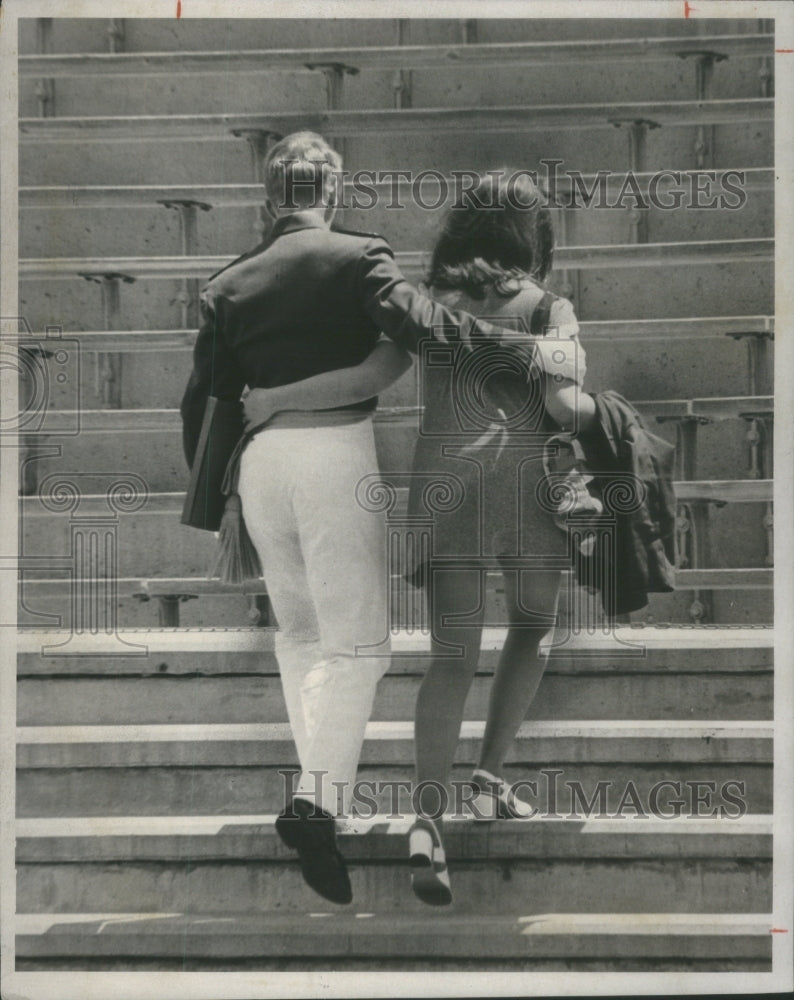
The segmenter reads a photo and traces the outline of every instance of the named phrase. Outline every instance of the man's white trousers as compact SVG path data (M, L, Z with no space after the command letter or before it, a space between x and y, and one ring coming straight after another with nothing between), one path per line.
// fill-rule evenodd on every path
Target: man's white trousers
M371 417L339 426L273 427L260 432L247 446L241 460L239 487L246 527L259 553L269 597L278 622L276 650L289 717L302 771L294 794L316 801L332 814L348 809L367 721L370 715L377 683L389 666L388 584L383 515L367 511L356 501L356 488L361 479L378 471Z

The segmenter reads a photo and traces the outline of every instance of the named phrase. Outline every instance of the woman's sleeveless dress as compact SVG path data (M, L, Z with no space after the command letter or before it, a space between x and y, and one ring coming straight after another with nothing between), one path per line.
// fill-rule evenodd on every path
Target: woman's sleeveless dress
M420 392L424 410L413 462L408 511L410 519L432 516L432 541L430 557L466 556L465 565L502 556L527 556L529 569L537 557L566 557L567 536L555 525L552 512L537 500L544 474L543 445L559 428L543 409L544 381L540 368L559 372L581 384L584 374L584 354L578 342L578 325L569 301L548 294L530 279L515 283L515 294L505 297L492 292L483 300L473 299L461 291L431 291L434 297L451 308L464 310L538 341L539 349L531 372L511 354L487 344L469 354L456 349L454 344L425 343L420 356ZM408 577L418 584L423 582L426 560L408 568ZM546 334L531 335L540 313L550 318Z

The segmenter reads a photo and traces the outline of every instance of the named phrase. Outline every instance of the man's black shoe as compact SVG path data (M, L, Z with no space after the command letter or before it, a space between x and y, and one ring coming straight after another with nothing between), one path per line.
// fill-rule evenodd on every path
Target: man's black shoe
M352 902L352 891L345 862L337 847L334 817L307 800L295 798L276 820L275 829L285 845L298 852L303 878L312 889L324 898L334 903L345 904Z

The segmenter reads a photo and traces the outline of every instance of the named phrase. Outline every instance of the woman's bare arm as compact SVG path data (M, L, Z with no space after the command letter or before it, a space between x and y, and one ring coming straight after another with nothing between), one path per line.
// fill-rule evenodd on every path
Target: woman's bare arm
M545 405L547 412L565 431L586 432L594 427L596 420L596 407L592 396L582 391L574 381L566 379L558 383L554 377L547 375Z
M271 388L254 388L245 396L244 405L246 422L250 424L264 423L274 414L283 410L317 410L333 408L366 400L382 391L394 382L410 368L412 362L409 354L393 342L384 338L379 341L365 360L359 365L320 373L300 381Z
M571 302L561 298L555 301L550 312L550 335L538 340L538 350L536 361L545 371L545 406L548 413L560 426L562 430L578 433L590 431L596 425L596 408L594 398L580 389L586 373L586 354L578 338L579 327Z

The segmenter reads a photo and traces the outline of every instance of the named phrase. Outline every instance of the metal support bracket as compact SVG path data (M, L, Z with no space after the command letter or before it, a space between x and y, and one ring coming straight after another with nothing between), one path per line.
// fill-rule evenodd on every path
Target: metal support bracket
M771 395L773 391L773 371L771 355L771 347L775 335L770 331L756 331L733 332L725 334L735 340L746 340L747 346L748 376L748 395L752 396L763 395Z
M154 598L158 603L158 622L160 627L180 627L180 604L193 599L197 599L197 595L189 594L157 595L153 598L145 589L131 596L141 603L147 603Z
M46 78L36 81L35 94L37 100L39 117L52 117L56 115L55 104L55 81L51 78ZM47 54L51 52L51 41L53 22L53 18L36 18L36 46L38 53Z
M114 53L124 51L124 47L126 39L125 26L124 19L110 19L107 30L107 34L109 42L109 52Z
M321 71L325 77L327 104L329 110L339 109L342 103L344 76L349 75L358 75L359 69L336 61L327 63L318 63L306 64L307 69Z
M396 70L392 78L392 89L394 97L394 108L399 109L412 108L412 72L408 70ZM399 19L396 23L397 45L408 45L410 40L410 21L406 19Z
M720 502L707 499L694 499L678 504L677 531L678 565L682 568L703 568L711 565L710 504L715 503L719 506ZM689 608L690 617L695 624L703 624L713 619L713 592L694 588L693 601Z
M678 56L683 59L694 58L696 74L696 99L701 102L710 99L714 64L728 59L726 54L707 50L700 51L679 52ZM694 147L697 169L713 168L714 162L714 126L700 125L697 128L697 135Z
M157 203L179 212L181 251L184 256L193 256L197 254L198 241L197 214L199 210L206 212L211 210L212 205L194 200L162 200ZM182 291L180 297L182 329L193 329L197 327L199 314L198 304L199 300L199 279L184 278L182 282Z
M645 171L646 161L646 141L648 131L660 127L660 123L647 119L634 119L630 120L613 120L612 124L618 127L627 126L627 130L629 150L629 173L635 176ZM636 205L628 211L629 225L629 243L647 243L649 238L649 209L640 205Z
M122 282L130 284L135 282L135 278L129 275L115 272L80 272L79 276L100 285L102 293L102 303L105 331L121 330L120 317L120 286ZM97 390L104 405L115 408L121 408L122 404L121 392L122 386L122 355L117 352L97 352Z
M459 19L461 39L462 44L477 44L477 19Z
M265 594L255 594L248 597L249 608L248 613L248 619L251 625L255 627L267 628L271 626L272 613L269 596Z
M264 184L264 163L268 152L272 145L282 138L281 134L269 130L259 129L241 129L232 131L233 136L244 138L248 144L251 155L252 169L254 184ZM253 228L259 240L263 239L266 234L270 229L272 222L263 205L254 208L254 219Z
M708 417L698 416L656 416L657 423L665 423L674 422L676 426L676 467L675 478L684 481L691 481L697 479L697 427L713 423Z
M774 71L772 58L768 56L764 56L761 61L758 73L759 80L760 96L763 98L769 98L774 96ZM774 36L775 28L775 24L774 20L766 19L759 19L757 22L757 29L759 34L770 34Z

